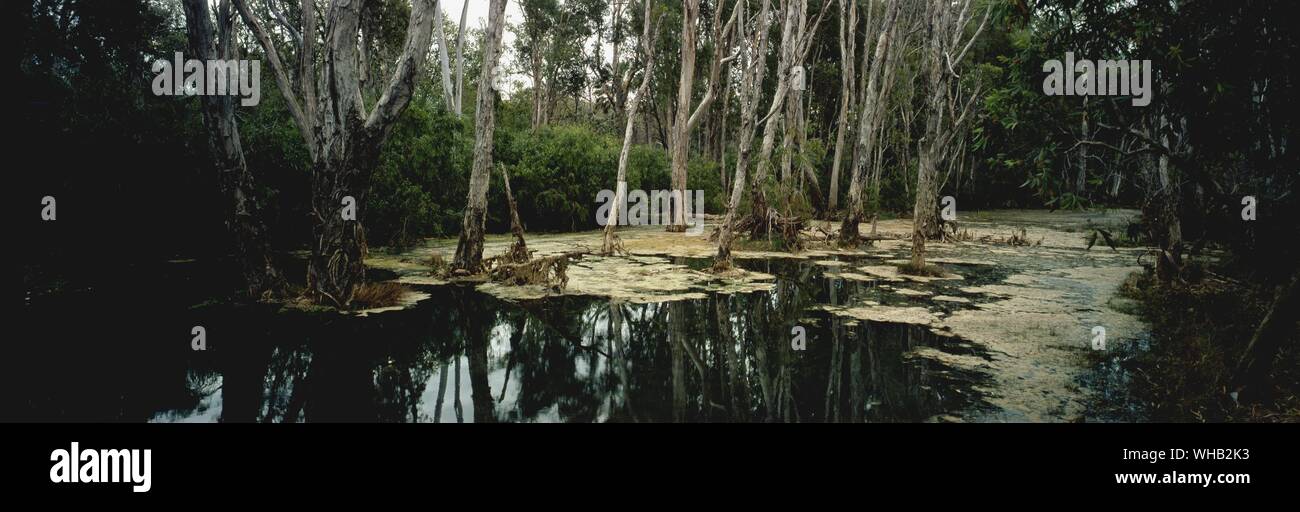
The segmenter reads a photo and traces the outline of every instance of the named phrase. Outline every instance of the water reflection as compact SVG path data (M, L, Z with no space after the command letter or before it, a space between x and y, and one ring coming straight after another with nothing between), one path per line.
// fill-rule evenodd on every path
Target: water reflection
M939 414L979 405L972 388L981 379L911 354L921 346L971 354L969 346L919 327L847 320L814 308L820 304L850 304L877 293L867 284L828 277L815 265L759 263L781 277L772 291L661 303L627 303L587 297L555 297L515 305L464 287L429 288L432 298L413 308L364 318L276 313L270 310L205 308L180 315L163 330L185 332L185 325L207 322L212 350L201 354L168 345L139 360L118 360L150 383L118 394L116 413L90 402L107 398L92 387L124 385L113 379L52 384L46 400L60 407L27 406L25 418L41 419L262 422L815 422L922 421ZM790 332L796 324L807 329L807 350L792 351Z

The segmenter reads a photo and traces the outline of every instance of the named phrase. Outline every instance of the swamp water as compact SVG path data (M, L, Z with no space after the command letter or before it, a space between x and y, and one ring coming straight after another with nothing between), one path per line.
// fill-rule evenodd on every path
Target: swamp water
M1141 420L1141 410L1123 402L1127 375L1118 358L1140 345L1148 330L1114 294L1142 249L1087 250L1082 236L1091 225L1120 222L1129 212L1073 214L1008 210L975 215L965 222L976 241L934 244L930 260L956 276L943 279L899 277L893 269L908 253L906 221L880 222L884 240L858 251L814 250L799 256L740 251L737 261L748 277L721 280L699 271L710 265L708 240L673 238L659 230L630 230L623 236L634 256L623 258L586 257L569 266L570 284L563 295L532 287L448 284L426 276L429 256L450 251L455 240L435 240L411 252L368 259L377 279L397 278L418 292L418 302L361 316L260 305L233 306L208 300L217 291L239 281L210 263L182 261L115 269L87 268L97 287L29 294L18 321L27 335L4 346L0 412L9 421L244 422L670 422L1126 421ZM529 237L541 255L590 249L599 232ZM1089 351L1092 328L1105 325L1114 355ZM996 240L1026 226L1035 245L1012 248ZM207 351L191 351L192 327L206 329ZM500 253L510 240L500 236L489 238L486 253ZM791 347L796 326L804 331L805 351Z
M360 316L275 310L271 307L214 305L184 307L185 299L149 308L154 320L135 319L119 305L77 303L76 295L57 303L28 305L34 317L48 317L55 339L72 340L55 347L28 346L20 419L178 422L197 421L262 422L325 421L457 422L728 421L924 421L981 405L977 385L986 377L914 355L922 346L947 353L984 357L974 345L924 326L870 321L835 316L819 308L865 302L902 304L912 300L871 283L837 278L826 266L798 259L741 260L742 265L777 277L770 290L728 294L704 293L705 298L643 303L564 295L507 302L462 285L413 286L430 296L405 309ZM202 325L207 333L207 351L190 350L191 326ZM99 311L96 319L81 323L62 315L77 310ZM792 349L792 328L805 329L806 350ZM708 265L708 260L677 258L677 262L696 269ZM97 328L133 336L98 338Z

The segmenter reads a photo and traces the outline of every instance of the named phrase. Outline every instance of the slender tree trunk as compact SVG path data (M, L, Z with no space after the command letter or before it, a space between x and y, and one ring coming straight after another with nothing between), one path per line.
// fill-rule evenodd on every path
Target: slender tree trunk
M854 90L857 12L857 0L840 0L839 44L841 61L841 88L840 107L838 116L836 142L829 185L828 211L833 212L838 209L840 171L843 160L846 140L851 132L850 112L855 94Z
M929 6L930 32L926 50L925 67L928 74L926 137L919 142L918 179L913 215L913 243L911 264L915 269L924 266L925 240L940 236L940 227L937 219L938 185L938 161L959 127L961 119L947 120L944 101L947 96L954 70L960 63L967 51L986 25L991 7L987 10L978 28L965 44L961 43L966 27L973 15L970 9L971 0L966 0L958 5L945 0L932 0Z
M442 5L440 1L435 3L434 28L438 35L439 59L444 100L448 112L456 112L456 96L449 61L449 53L446 34L444 29Z
M616 231L622 206L626 200L627 189L626 184L626 175L629 155L634 133L635 122L640 105L647 97L655 63L655 49L658 38L657 21L652 24L651 17L651 0L645 0L645 11L642 41L645 64L641 84L627 107L624 140L620 151L616 182L615 198L610 210L610 214L605 227L602 248L602 254L608 255L614 253L618 246Z
M488 23L483 42L483 57L479 81L475 129L476 133L474 160L462 228L453 265L454 269L474 274L481 270L487 196L491 169L493 165L493 143L495 124L495 105L497 97L494 72L498 62L504 27L504 13L507 0L491 0Z
M1169 282L1177 278L1181 273L1182 238L1178 204L1180 199L1179 183L1171 178L1168 152L1171 151L1168 134L1168 122L1166 116L1161 115L1159 119L1159 133L1158 140L1165 149L1158 158L1157 175L1159 188L1158 197L1159 218L1165 233L1160 233L1163 240L1161 257L1157 259L1156 271L1158 277L1165 282Z
M766 69L766 55L768 47L768 34L766 20L770 13L770 1L760 0L762 4L753 32L739 39L750 42L749 48L742 50L741 57L742 76L740 84L740 125L737 132L737 155L735 172L725 218L720 228L718 253L715 257L714 269L723 270L730 268L732 259L731 250L735 235L736 216L746 187L746 176L757 128L757 111L762 92L762 86ZM741 1L739 7L744 8L745 2Z
M1080 196L1083 196L1086 190L1087 168L1087 162L1089 155L1089 145L1083 143L1079 148L1079 166L1075 184L1075 193ZM1081 140L1088 140L1090 136L1090 129L1087 109L1088 107L1088 98L1085 97L1083 103L1083 110L1081 124Z
M886 6L871 63L863 65L866 72L866 82L857 114L858 119L857 139L851 167L850 184L847 197L848 207L841 225L840 242L843 246L856 247L860 236L859 224L863 221L865 214L865 186L874 156L875 143L879 140L877 132L886 107L882 84L886 69L893 64L889 50L899 15L900 5L897 0L890 0Z
M940 149L937 144L942 136L943 100L945 93L947 71L943 66L943 39L947 34L943 24L937 20L942 17L941 11L946 8L936 1L932 3L932 33L927 43L925 64L928 75L926 136L919 142L918 176L913 215L913 225L911 265L915 268L924 267L925 242L938 228L936 217L937 209L937 157Z
M614 119L623 119L625 115L626 84L620 71L621 61L622 26L620 18L625 4L619 0L615 0L611 13L611 26L612 34L611 38L612 52L610 81L613 91L611 101L614 111Z
M771 107L767 111L763 138L758 157L754 180L751 185L751 238L761 238L767 231L768 203L764 187L771 165L771 157L774 147L777 122L782 118L781 113L789 95L791 74L794 66L801 66L804 61L819 26L830 5L829 0L825 2L811 28L807 24L807 0L785 0L785 14L782 33L782 43L778 61L777 76L778 80ZM792 126L787 119L787 131Z
M467 24L467 16L469 1L467 0L463 3L462 11L459 23L458 34L456 44L456 65L455 113L459 119L463 115L464 69L464 43Z
M527 261L530 257L526 243L524 230L517 209L517 205L511 188L509 175L504 165L500 166L502 174L503 184L506 195L511 223L511 232L515 239L515 244L510 251L516 262L522 262Z
M779 53L777 72L777 84L772 103L767 112L754 178L751 184L751 209L752 223L751 238L761 238L767 231L768 203L764 186L769 172L777 128L785 102L788 96L790 73L797 49L798 24L807 0L785 0L785 9L782 27L782 41Z
M224 95L200 96L203 121L206 128L209 150L216 163L218 183L225 199L225 224L235 246L234 251L244 278L246 296L253 299L271 298L284 292L285 281L273 259L263 211L252 175L245 160L235 113L234 96ZM186 22L189 48L192 55L207 60L233 60L234 19L228 2L221 2L218 12L218 26L214 28L206 0L185 0L183 5Z
M711 74L707 89L699 104L692 109L692 97L695 69L699 0L683 0L683 20L679 82L676 109L671 129L670 154L672 165L672 186L674 193L671 222L666 231L683 232L686 228L686 202L690 197L687 192L687 168L691 143L690 135L701 119L707 115L720 89L720 70L722 65L730 61L721 50L716 51L711 66ZM720 40L726 40L737 20L738 6L722 30Z
M673 195L672 219L667 231L682 232L686 230L684 200L687 196L687 170L690 144L688 127L694 82L696 53L696 34L699 11L699 0L683 0L683 21L681 35L680 69L677 100L670 143L671 175Z

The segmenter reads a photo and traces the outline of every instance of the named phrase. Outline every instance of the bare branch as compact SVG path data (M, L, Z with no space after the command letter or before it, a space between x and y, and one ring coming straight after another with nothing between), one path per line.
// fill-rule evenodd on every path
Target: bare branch
M277 84L302 135L307 145L308 150L314 160L317 155L317 147L312 135L313 131L311 122L304 115L300 100L296 97L277 51L266 30L259 20L253 16L245 0L233 0L235 6L244 22L252 30L273 70Z
M376 104L365 123L366 130L386 132L410 100L413 92L416 78L430 43L433 27L433 12L434 6L432 0L414 0L407 30L407 37L403 52L387 88Z

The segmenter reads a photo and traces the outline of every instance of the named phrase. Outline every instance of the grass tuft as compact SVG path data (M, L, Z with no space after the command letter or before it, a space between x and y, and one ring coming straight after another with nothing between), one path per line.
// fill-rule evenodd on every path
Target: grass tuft
M382 282L378 283L365 283L355 288L353 299L353 306L357 309L368 309L394 306L399 304L402 296L408 292L409 288L404 285L393 282Z

